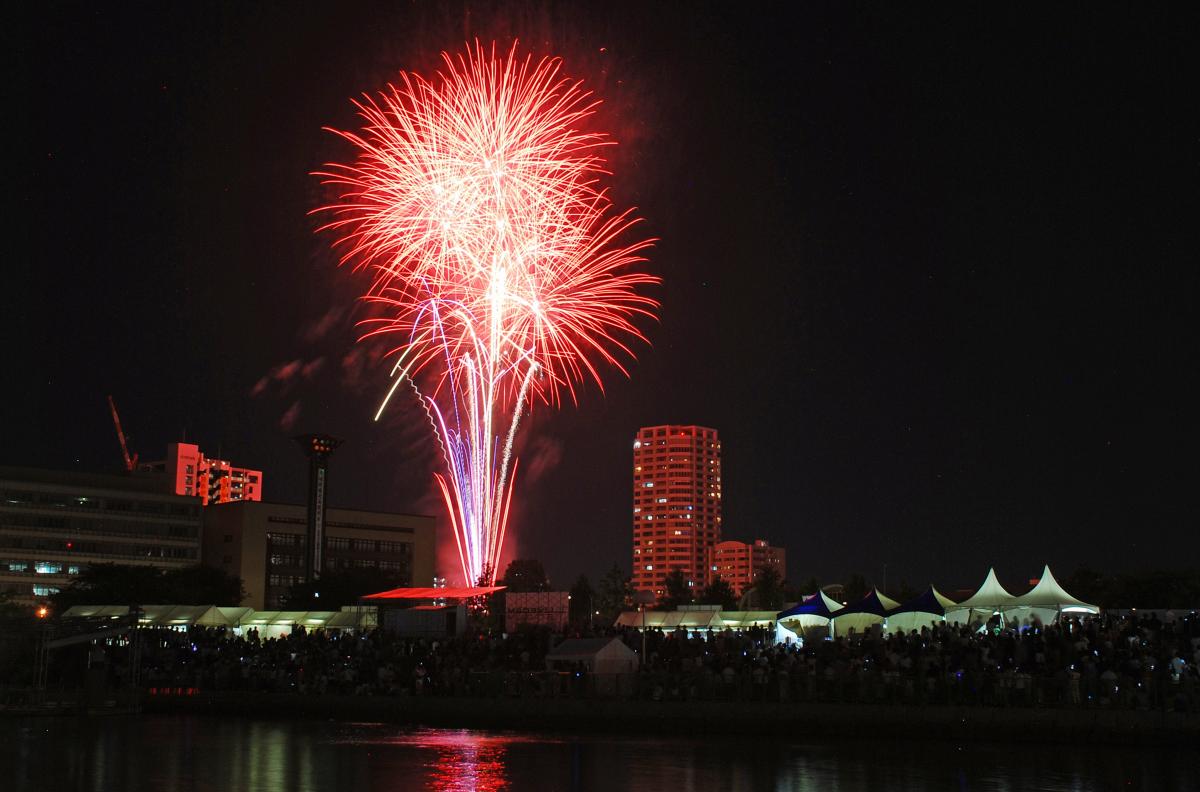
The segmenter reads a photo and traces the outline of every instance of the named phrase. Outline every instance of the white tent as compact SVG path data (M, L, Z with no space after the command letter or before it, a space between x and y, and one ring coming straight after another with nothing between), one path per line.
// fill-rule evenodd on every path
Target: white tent
M771 610L769 611L721 611L720 616L722 624L725 629L744 630L753 627L766 627L775 623L778 611Z
M545 660L547 670L571 670L580 664L590 672L600 674L633 673L637 667L637 655L618 638L606 638L568 639L561 643L547 654Z
M301 625L308 629L322 629L361 630L376 626L377 609L348 606L339 612L323 611L256 611L248 607L231 607L204 605L142 605L139 622L142 626L167 627L181 630L193 626L257 629L263 637L282 635ZM129 606L101 605L78 605L70 608L63 614L64 618L117 618L129 614Z
M886 617L885 631L906 633L928 627L934 622L941 623L947 614L958 607L957 603L940 593L932 584L923 594L904 604Z
M823 590L806 598L794 606L779 613L777 619L786 629L801 636L806 640L816 640L827 634L832 626L830 617L843 607L842 603L829 597Z
M953 624L964 624L981 627L995 614L1003 614L1012 604L1016 598L999 583L993 567L989 569L986 579L976 592L958 605L956 609L948 611L946 615L946 622Z
M833 629L837 635L847 635L851 630L860 633L873 625L883 623L887 613L899 607L900 603L888 597L875 588L861 600L851 604L834 614L831 620Z
M1029 592L1016 598L1005 611L1006 617L1021 623L1029 623L1036 622L1045 624L1054 622L1061 613L1082 615L1099 613L1099 607L1082 602L1065 591L1054 577L1047 564L1039 581Z
M638 611L621 612L614 626L642 629L644 623L645 629L660 629L667 632L682 628L688 630L722 630L726 628L720 610L694 610L654 611L648 610L644 612Z
M182 629L196 625L234 627L238 625L242 617L254 611L248 607L220 607L208 605L143 605L140 609L139 623L143 626L168 627ZM129 611L129 606L97 605L78 605L70 608L62 615L66 618L84 617L95 618L112 618L127 615Z

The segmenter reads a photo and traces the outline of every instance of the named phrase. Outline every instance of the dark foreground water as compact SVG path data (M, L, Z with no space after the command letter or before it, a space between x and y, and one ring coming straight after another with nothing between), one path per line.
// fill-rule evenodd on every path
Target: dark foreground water
M390 725L278 720L247 721L185 716L141 716L84 720L51 718L0 721L0 789L11 792L68 790L182 792L295 791L381 792L387 790L602 790L606 792L681 792L685 790L809 790L831 792L870 790L1191 790L1200 789L1200 749L1164 751L1131 748L958 744L883 739L864 723L862 741L808 742L698 738L627 738L596 736L555 736L457 730L406 729Z

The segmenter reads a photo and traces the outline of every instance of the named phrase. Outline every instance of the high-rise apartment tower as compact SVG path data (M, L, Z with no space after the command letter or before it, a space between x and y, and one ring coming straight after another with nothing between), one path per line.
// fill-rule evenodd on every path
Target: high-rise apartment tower
M633 552L632 585L636 591L652 591L661 597L665 592L665 578L674 569L680 569L689 585L698 591L708 579L706 567L711 549L721 538L721 446L716 429L693 425L665 425L639 428L633 444Z

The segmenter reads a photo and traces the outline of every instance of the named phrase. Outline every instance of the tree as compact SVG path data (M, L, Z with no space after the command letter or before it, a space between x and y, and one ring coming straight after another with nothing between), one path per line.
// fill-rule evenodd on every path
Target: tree
M782 608L784 598L779 571L773 566L764 565L757 570L755 578L755 584L752 590L752 597L757 609L769 610Z
M595 593L586 575L581 574L570 590L569 617L570 622L578 628L591 623L594 609Z
M702 604L711 605L719 605L724 610L735 610L737 606L737 598L732 588L724 579L717 575L713 579L708 586L703 589L698 601Z
M601 613L599 617L601 623L610 625L615 622L619 615L630 603L633 593L629 578L618 564L614 563L610 570L600 579L596 604Z
M383 571L375 568L349 568L329 571L318 580L293 585L284 601L284 607L293 610L316 610L333 611L349 605L354 605L365 595L395 588L402 582L396 573Z
M900 603L905 603L919 596L922 592L915 589L906 581L902 581L896 592L895 597Z
M237 606L245 596L241 580L218 569L198 565L164 570L153 566L96 563L85 566L69 586L51 597L56 613L62 613L74 605L89 604L132 605L160 604Z
M550 590L550 582L541 562L535 559L516 559L511 562L506 569L503 577L497 584L505 586L508 593L541 592Z
M694 595L692 589L681 568L675 567L667 575L665 579L665 595L659 604L662 608L671 609L694 602Z
M187 604L229 606L238 606L246 596L241 579L214 567L198 565L167 570L162 575L162 584L167 602L173 604Z
M1114 581L1088 566L1081 566L1071 575L1063 581L1064 587L1068 592L1086 602L1103 606L1111 607L1110 602L1112 598Z
M843 595L847 603L853 603L865 597L869 590L864 576L859 573L853 573L848 579L844 586Z

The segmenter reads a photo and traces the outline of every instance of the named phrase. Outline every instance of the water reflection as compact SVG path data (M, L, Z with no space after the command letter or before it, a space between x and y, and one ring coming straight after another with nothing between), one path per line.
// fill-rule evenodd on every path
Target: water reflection
M438 792L497 792L509 786L505 773L504 754L509 739L488 736L466 731L444 733L424 743L436 749L436 759L432 765L429 788Z
M412 730L381 724L143 716L139 718L0 720L0 787L6 792L53 792L57 790L144 792L200 792L234 790L257 792L381 792L430 788L439 792L517 792L525 789L612 792L661 792L774 789L831 792L931 789L1064 792L1103 788L1195 790L1198 776L1197 753L1113 747L1015 745L952 745L923 741L856 740L807 743L784 740L756 740L578 736L562 737L441 729Z

